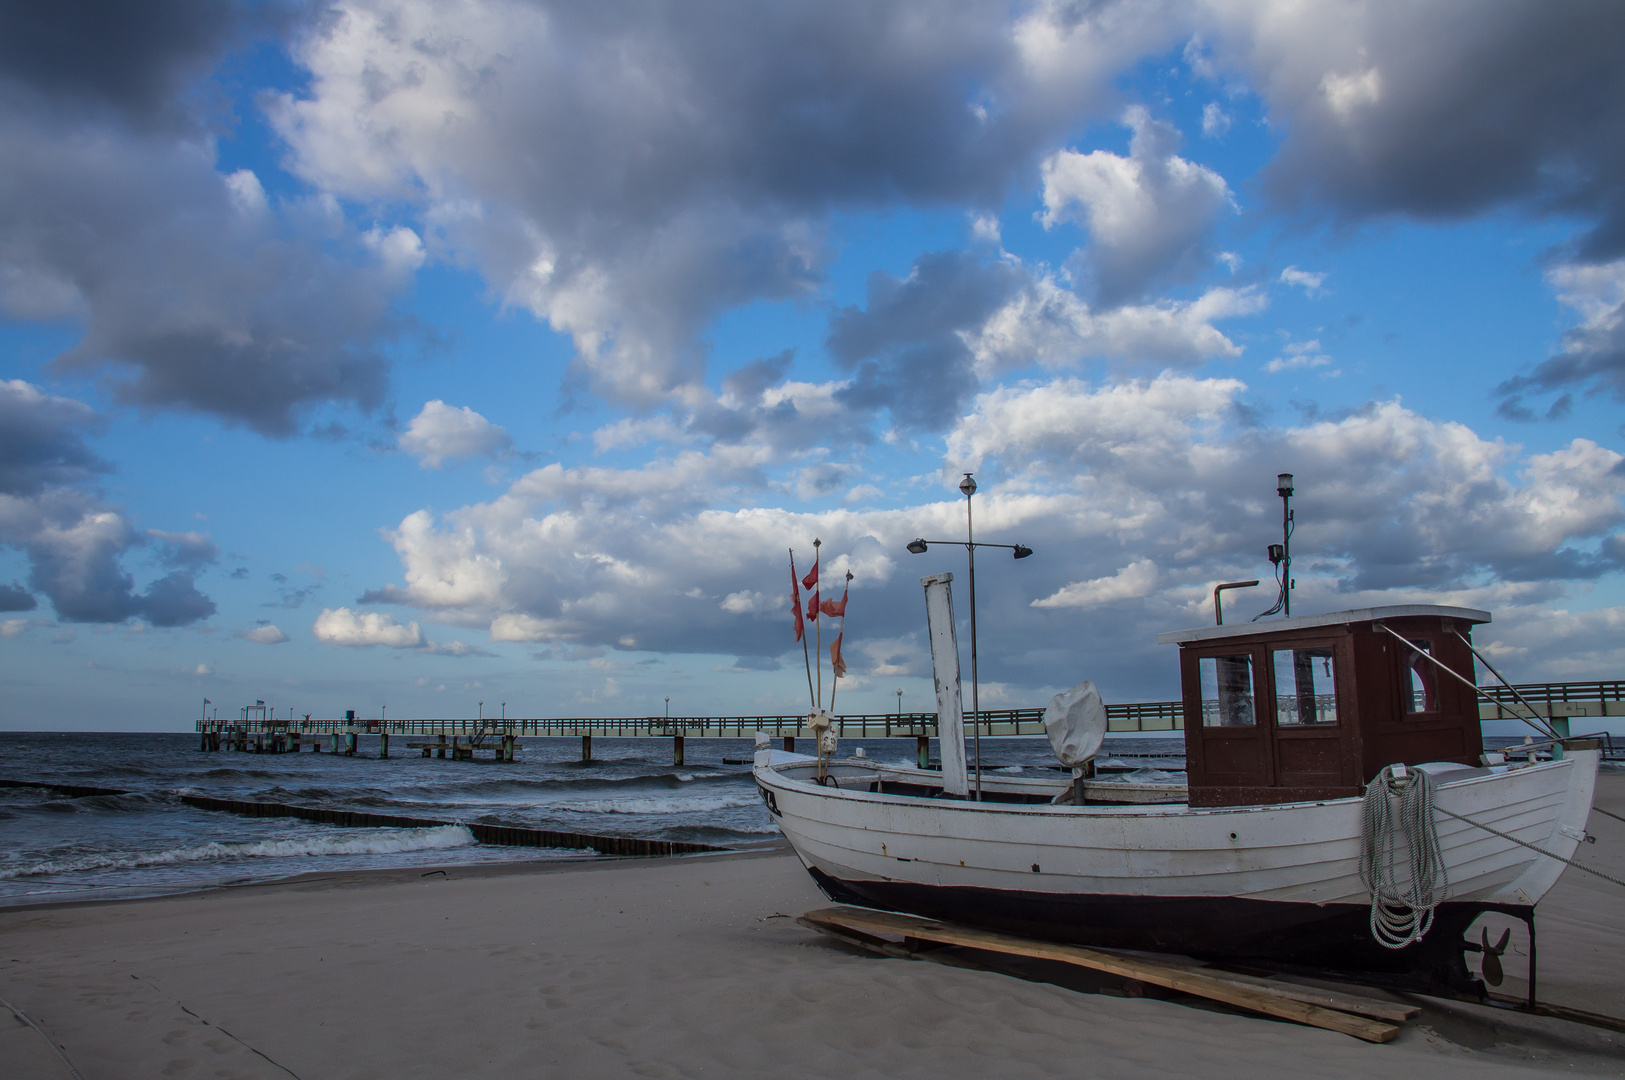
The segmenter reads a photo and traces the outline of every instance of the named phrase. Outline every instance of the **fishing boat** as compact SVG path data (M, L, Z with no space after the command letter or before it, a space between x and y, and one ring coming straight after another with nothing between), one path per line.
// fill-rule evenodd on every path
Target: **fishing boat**
M1487 951L1483 971L1499 982L1499 945L1467 940L1467 930L1486 911L1526 921L1533 944L1534 910L1584 838L1600 756L1595 740L1553 740L1552 760L1499 763L1482 746L1471 631L1492 619L1488 611L1428 605L1378 607L1165 633L1158 641L1178 645L1188 782L1172 802L1103 803L1088 784L1067 778L983 776L975 786L967 773L949 573L923 578L937 687L941 770L906 769L858 757L791 755L759 743L753 773L767 808L820 888L833 900L1069 943L1179 953L1206 960L1334 971L1393 985L1483 993L1464 953ZM1088 707L1091 683L1045 712L1057 756L1081 778L1104 733L1104 711ZM1369 816L1407 793L1426 798L1426 819L1415 833ZM1428 858L1428 881L1391 880L1415 855Z

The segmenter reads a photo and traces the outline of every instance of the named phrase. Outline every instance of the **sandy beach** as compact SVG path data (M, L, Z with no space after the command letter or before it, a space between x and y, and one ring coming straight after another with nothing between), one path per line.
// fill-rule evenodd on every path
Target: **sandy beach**
M71 1077L68 1061L87 1080L152 1077L645 1077L1078 1076L1212 1077L1397 1075L1480 1076L1533 1072L1625 1076L1625 1036L1554 1020L1416 997L1425 1010L1392 1044L1372 1045L1333 1033L1185 1003L1092 994L997 973L869 956L796 925L794 916L827 903L786 847L742 854L547 867L536 865L349 873L158 899L7 910L0 917L0 1072L8 1078ZM1539 909L1542 999L1625 1017L1625 890L1571 869ZM1584 862L1625 877L1625 823L1593 813ZM1625 813L1625 774L1602 776L1596 805ZM1522 992L1523 940L1515 933L1504 991Z

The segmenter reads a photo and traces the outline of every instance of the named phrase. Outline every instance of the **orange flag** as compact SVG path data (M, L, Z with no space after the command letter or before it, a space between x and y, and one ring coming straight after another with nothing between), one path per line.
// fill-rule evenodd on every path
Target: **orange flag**
M832 642L830 649L832 671L837 678L842 677L846 674L847 669L841 649L841 644L844 632Z

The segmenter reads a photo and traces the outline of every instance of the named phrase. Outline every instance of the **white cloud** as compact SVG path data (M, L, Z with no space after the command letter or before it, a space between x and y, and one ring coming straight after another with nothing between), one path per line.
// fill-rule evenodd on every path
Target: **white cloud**
M1148 559L1140 559L1124 567L1112 575L1069 584L1046 598L1032 601L1031 606L1038 608L1074 608L1089 609L1128 599L1137 599L1152 594L1159 578L1156 564Z
M1285 355L1271 360L1264 369L1271 374L1289 370L1321 368L1329 366L1332 362L1331 358L1322 353L1320 343L1318 339L1305 342L1288 344L1284 350Z
M451 407L437 399L428 401L411 421L399 440L400 450L417 457L423 469L440 469L449 461L459 461L486 455L496 456L511 449L512 441L507 432L467 406Z
M336 609L324 609L313 623L312 631L317 640L324 643L354 647L381 645L391 648L420 648L425 642L419 623L414 621L402 626L393 616L382 613L358 613L347 608L341 607Z
M1303 288L1307 295L1314 297L1320 295L1327 274L1323 272L1312 272L1300 270L1295 266L1288 266L1281 273L1278 278L1279 283Z
M1232 125L1232 119L1217 102L1208 102L1203 109L1201 127L1204 136L1211 138L1218 138L1227 133Z
M244 640L255 643L271 645L283 643L291 640L288 635L273 624L266 624L247 631L239 631L236 636Z
M1082 256L1092 268L1103 297L1114 302L1139 294L1154 278L1170 272L1187 277L1208 263L1207 239L1221 212L1233 206L1227 184L1216 172L1177 156L1180 135L1170 125L1153 119L1143 106L1130 106L1122 121L1134 131L1128 158L1102 150L1088 153L1059 150L1044 161L1042 169L1044 211L1038 217L1046 229L1066 220L1086 223L1092 241Z
M1122 306L1098 312L1047 275L1037 279L998 310L975 332L961 335L974 356L977 373L984 378L1035 363L1047 368L1070 367L1095 358L1147 364L1190 366L1210 357L1238 357L1242 350L1213 325L1216 320L1259 312L1268 302L1256 289L1210 288L1195 300Z

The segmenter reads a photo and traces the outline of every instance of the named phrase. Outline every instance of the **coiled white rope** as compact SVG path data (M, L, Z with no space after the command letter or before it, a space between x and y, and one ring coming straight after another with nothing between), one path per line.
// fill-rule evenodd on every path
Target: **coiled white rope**
M1388 949L1401 949L1423 938L1432 925L1434 910L1448 889L1448 878L1437 833L1432 781L1425 771L1400 765L1384 767L1368 784L1364 798L1360 877L1372 897L1370 928L1374 939ZM1406 852L1406 875L1401 886L1400 847Z

